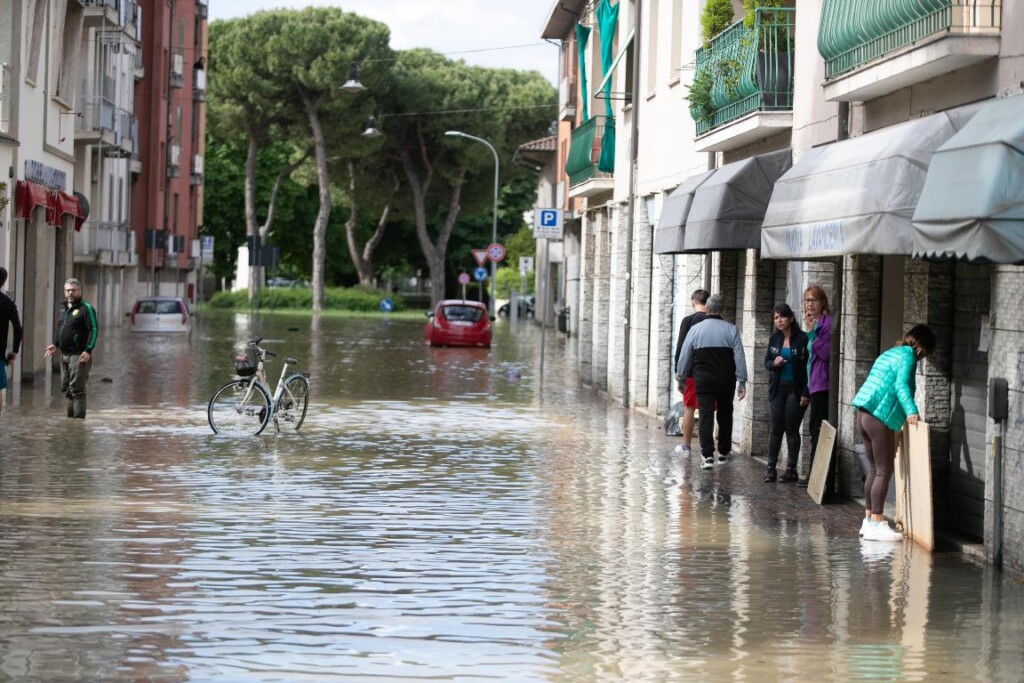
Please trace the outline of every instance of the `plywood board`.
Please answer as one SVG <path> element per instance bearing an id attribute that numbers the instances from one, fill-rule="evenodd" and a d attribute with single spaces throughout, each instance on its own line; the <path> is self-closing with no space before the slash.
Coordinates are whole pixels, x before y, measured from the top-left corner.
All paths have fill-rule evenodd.
<path id="1" fill-rule="evenodd" d="M 822 421 L 813 462 L 808 481 L 807 492 L 818 505 L 822 504 L 827 479 L 836 440 L 836 429 L 827 421 Z"/>
<path id="2" fill-rule="evenodd" d="M 932 498 L 932 478 L 930 456 L 930 431 L 927 423 L 919 422 L 916 426 L 904 425 L 897 453 L 895 467 L 896 491 L 896 526 L 907 536 L 929 551 L 934 549 L 933 503 Z"/>

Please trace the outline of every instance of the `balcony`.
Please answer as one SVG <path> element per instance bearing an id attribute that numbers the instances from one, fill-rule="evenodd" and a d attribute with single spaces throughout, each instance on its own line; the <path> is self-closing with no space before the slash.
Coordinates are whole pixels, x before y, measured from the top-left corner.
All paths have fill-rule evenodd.
<path id="1" fill-rule="evenodd" d="M 603 137 L 607 126 L 614 128 L 614 120 L 601 116 L 593 116 L 573 131 L 571 137 L 570 148 L 565 170 L 569 178 L 569 197 L 588 197 L 609 192 L 614 188 L 613 173 L 599 170 L 598 165 L 601 155 Z M 608 154 L 614 156 L 614 149 L 610 149 Z"/>
<path id="2" fill-rule="evenodd" d="M 565 121 L 571 121 L 575 119 L 577 103 L 577 85 L 576 80 L 568 77 L 563 77 L 560 82 L 559 89 L 559 111 L 558 120 Z"/>
<path id="3" fill-rule="evenodd" d="M 200 154 L 193 154 L 192 164 L 190 172 L 190 185 L 203 185 L 204 165 L 204 157 Z"/>
<path id="4" fill-rule="evenodd" d="M 209 0 L 196 0 L 196 17 L 207 18 L 208 16 L 208 4 Z"/>
<path id="5" fill-rule="evenodd" d="M 690 90 L 690 112 L 696 123 L 696 150 L 700 152 L 728 151 L 792 128 L 795 10 L 791 8 L 759 8 L 755 10 L 753 27 L 748 28 L 742 20 L 735 23 L 712 39 L 709 45 L 696 51 L 694 80 Z"/>
<path id="6" fill-rule="evenodd" d="M 858 0 L 826 0 L 823 6 L 817 48 L 826 62 L 825 98 L 832 101 L 867 101 L 998 56 L 1000 47 L 1001 0 L 920 0 L 916 2 L 878 2 L 864 3 Z"/>
<path id="7" fill-rule="evenodd" d="M 169 79 L 169 87 L 175 89 L 181 89 L 184 85 L 184 56 L 180 53 L 175 53 L 170 55 Z"/>
<path id="8" fill-rule="evenodd" d="M 134 151 L 136 136 L 132 137 L 133 114 L 117 106 L 108 97 L 89 95 L 78 98 L 78 115 L 75 120 L 75 141 L 87 144 L 102 144 L 106 146 L 105 154 L 109 156 L 128 156 Z"/>
<path id="9" fill-rule="evenodd" d="M 145 69 L 142 49 L 136 49 L 134 57 L 134 77 L 137 82 L 145 78 Z"/>
<path id="10" fill-rule="evenodd" d="M 205 69 L 201 68 L 194 69 L 193 90 L 193 100 L 202 102 L 206 100 L 206 81 L 207 81 Z"/>
<path id="11" fill-rule="evenodd" d="M 93 262 L 106 265 L 127 265 L 130 260 L 130 254 L 134 243 L 132 231 L 127 223 L 98 221 L 91 220 L 86 222 L 81 232 L 75 234 L 74 241 L 74 256 L 76 262 Z"/>
<path id="12" fill-rule="evenodd" d="M 131 123 L 131 130 L 132 150 L 129 157 L 129 171 L 134 174 L 140 174 L 142 171 L 142 167 L 139 140 L 139 123 L 137 118 L 133 116 Z"/>
<path id="13" fill-rule="evenodd" d="M 176 144 L 169 145 L 169 150 L 167 168 L 167 178 L 178 178 L 181 172 L 180 165 L 181 147 Z"/>

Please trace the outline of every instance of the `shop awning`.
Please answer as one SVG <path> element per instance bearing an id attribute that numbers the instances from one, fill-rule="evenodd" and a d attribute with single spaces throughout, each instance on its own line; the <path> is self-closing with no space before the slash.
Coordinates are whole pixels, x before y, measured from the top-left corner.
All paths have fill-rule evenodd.
<path id="1" fill-rule="evenodd" d="M 937 150 L 929 166 L 922 194 L 913 217 L 913 255 L 919 257 L 954 257 L 978 261 L 1011 264 L 1024 264 L 1024 95 L 988 103 L 957 133 Z"/>
<path id="2" fill-rule="evenodd" d="M 85 220 L 86 216 L 80 204 L 79 200 L 75 195 L 57 191 L 53 191 L 50 195 L 50 202 L 52 209 L 52 214 L 55 218 L 55 222 L 58 226 L 62 224 L 63 215 L 71 215 L 74 219 L 74 230 L 80 231 Z"/>
<path id="3" fill-rule="evenodd" d="M 808 259 L 857 254 L 877 254 L 910 255 L 913 248 L 913 236 L 910 221 L 924 185 L 927 168 L 934 152 L 956 132 L 953 118 L 946 112 L 895 125 L 860 137 L 809 150 L 777 183 L 768 208 L 761 233 L 761 258 Z"/>
<path id="4" fill-rule="evenodd" d="M 684 228 L 696 190 L 709 178 L 716 172 L 712 169 L 689 177 L 665 198 L 654 236 L 654 253 L 659 254 L 683 253 L 685 248 L 684 241 Z"/>
<path id="5" fill-rule="evenodd" d="M 48 224 L 53 222 L 52 208 L 49 197 L 49 191 L 45 186 L 28 181 L 20 180 L 16 182 L 14 214 L 16 218 L 25 219 L 30 219 L 32 212 L 38 205 L 46 208 L 46 215 L 45 219 Z"/>
<path id="6" fill-rule="evenodd" d="M 718 169 L 696 189 L 685 224 L 684 251 L 692 253 L 757 248 L 761 245 L 760 230 L 775 182 L 791 167 L 791 151 L 787 149 L 753 157 L 728 164 Z"/>

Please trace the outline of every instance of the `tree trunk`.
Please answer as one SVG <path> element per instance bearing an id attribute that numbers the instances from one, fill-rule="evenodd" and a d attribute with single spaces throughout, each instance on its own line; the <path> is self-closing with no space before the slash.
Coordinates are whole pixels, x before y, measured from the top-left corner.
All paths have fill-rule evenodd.
<path id="1" fill-rule="evenodd" d="M 326 231 L 331 211 L 329 178 L 325 148 L 325 141 L 317 110 L 309 95 L 303 88 L 299 88 L 299 93 L 305 107 L 314 141 L 314 147 L 319 195 L 319 209 L 314 228 L 313 260 L 312 269 L 312 309 L 315 314 L 323 310 L 325 278 Z"/>
<path id="2" fill-rule="evenodd" d="M 258 139 L 256 131 L 250 127 L 247 127 L 248 147 L 245 168 L 244 203 L 246 234 L 250 238 L 258 234 L 255 207 L 256 161 L 258 146 Z M 262 281 L 262 269 L 249 265 L 248 300 L 252 302 L 258 300 L 260 288 Z M 250 263 L 253 263 L 254 254 L 250 254 Z"/>
<path id="3" fill-rule="evenodd" d="M 361 285 L 374 287 L 373 253 L 380 242 L 387 226 L 388 218 L 393 200 L 400 186 L 398 179 L 394 179 L 394 187 L 382 211 L 373 234 L 360 250 L 358 246 L 356 235 L 359 208 L 355 198 L 356 185 L 354 164 L 350 160 L 348 164 L 349 182 L 349 191 L 351 207 L 350 215 L 345 225 L 346 237 L 350 255 L 357 272 Z"/>
<path id="4" fill-rule="evenodd" d="M 408 180 L 412 194 L 417 237 L 428 266 L 431 282 L 431 306 L 445 298 L 445 261 L 447 245 L 460 209 L 459 201 L 466 173 L 463 169 L 451 186 L 452 193 L 450 197 L 448 211 L 436 244 L 432 242 L 428 234 L 425 201 L 433 173 L 433 167 L 425 157 L 421 155 L 426 170 L 422 179 L 411 157 L 406 149 L 401 149 L 400 158 Z"/>

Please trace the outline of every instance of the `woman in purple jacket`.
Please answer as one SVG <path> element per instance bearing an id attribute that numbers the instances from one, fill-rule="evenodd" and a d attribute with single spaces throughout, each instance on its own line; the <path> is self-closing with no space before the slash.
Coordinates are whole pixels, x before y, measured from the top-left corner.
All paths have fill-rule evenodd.
<path id="1" fill-rule="evenodd" d="M 820 285 L 812 284 L 806 288 L 803 295 L 804 327 L 807 332 L 809 354 L 807 384 L 800 406 L 810 406 L 809 426 L 811 437 L 811 450 L 809 455 L 808 478 L 815 454 L 822 422 L 828 414 L 830 353 L 832 316 L 826 293 Z M 808 482 L 807 478 L 801 478 L 797 486 L 806 487 Z"/>

